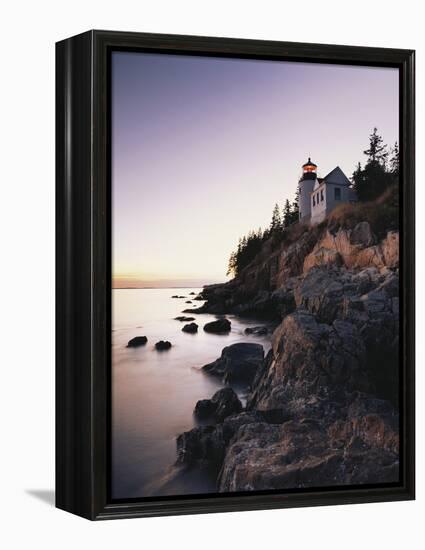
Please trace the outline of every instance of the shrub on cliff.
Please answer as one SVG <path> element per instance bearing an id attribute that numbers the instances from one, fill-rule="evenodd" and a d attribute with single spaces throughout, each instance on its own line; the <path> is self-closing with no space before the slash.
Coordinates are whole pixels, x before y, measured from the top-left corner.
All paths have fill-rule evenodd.
<path id="1" fill-rule="evenodd" d="M 365 221 L 369 223 L 373 232 L 379 239 L 384 237 L 389 230 L 398 230 L 399 224 L 398 186 L 394 185 L 386 190 L 381 196 L 372 201 L 348 204 L 341 204 L 331 212 L 327 220 L 327 227 L 332 232 L 336 232 L 339 228 L 348 229 L 352 229 L 360 222 Z"/>

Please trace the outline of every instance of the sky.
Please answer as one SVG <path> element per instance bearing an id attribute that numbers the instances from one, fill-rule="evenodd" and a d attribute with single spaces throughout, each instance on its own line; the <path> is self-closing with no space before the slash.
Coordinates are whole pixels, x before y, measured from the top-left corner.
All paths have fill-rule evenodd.
<path id="1" fill-rule="evenodd" d="M 318 166 L 318 177 L 323 177 L 338 164 L 349 178 L 357 163 L 364 160 L 363 150 L 367 148 L 369 135 L 375 125 L 387 144 L 391 145 L 398 140 L 398 69 L 367 67 L 124 52 L 112 52 L 112 239 L 113 287 L 167 287 L 194 286 L 225 281 L 229 254 L 237 247 L 238 239 L 253 229 L 269 225 L 274 204 L 293 200 L 302 166 L 309 155 Z"/>

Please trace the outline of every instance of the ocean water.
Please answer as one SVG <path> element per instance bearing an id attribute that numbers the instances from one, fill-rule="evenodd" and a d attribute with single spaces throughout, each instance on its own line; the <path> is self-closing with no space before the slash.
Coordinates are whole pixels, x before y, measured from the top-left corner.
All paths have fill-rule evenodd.
<path id="1" fill-rule="evenodd" d="M 228 316 L 232 324 L 232 331 L 227 335 L 208 334 L 202 330 L 203 324 L 216 319 L 212 314 L 181 314 L 183 309 L 200 306 L 204 302 L 194 301 L 192 305 L 184 303 L 193 297 L 190 292 L 200 293 L 200 288 L 173 289 L 113 289 L 112 295 L 112 498 L 134 498 L 163 495 L 208 493 L 216 491 L 214 480 L 208 478 L 207 474 L 196 471 L 182 471 L 175 467 L 176 455 L 176 436 L 196 426 L 193 416 L 193 410 L 197 400 L 210 397 L 223 386 L 218 379 L 204 374 L 199 368 L 219 357 L 224 347 L 237 342 L 257 342 L 263 345 L 266 353 L 270 347 L 270 336 L 245 335 L 244 330 L 249 326 L 264 324 L 259 321 Z M 173 319 L 179 315 L 194 316 L 199 327 L 197 334 L 184 333 L 181 329 L 185 323 Z M 147 336 L 148 342 L 144 347 L 127 348 L 127 341 L 138 335 Z M 161 352 L 155 351 L 154 344 L 160 340 L 168 340 L 173 344 L 170 350 Z M 170 297 L 175 294 L 185 296 L 185 299 L 174 299 Z M 243 401 L 245 391 L 240 387 L 238 392 Z"/>

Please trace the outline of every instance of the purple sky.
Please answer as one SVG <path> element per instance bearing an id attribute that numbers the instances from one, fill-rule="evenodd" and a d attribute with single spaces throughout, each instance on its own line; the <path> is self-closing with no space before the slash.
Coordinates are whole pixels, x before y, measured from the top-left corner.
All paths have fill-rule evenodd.
<path id="1" fill-rule="evenodd" d="M 358 160 L 363 161 L 369 133 L 375 125 L 386 142 L 392 145 L 398 138 L 398 69 L 373 68 L 286 62 L 243 60 L 138 53 L 114 52 L 112 56 L 112 170 L 113 216 L 113 271 L 116 286 L 194 286 L 225 280 L 228 256 L 237 244 L 238 238 L 252 229 L 269 224 L 274 203 L 293 199 L 302 165 L 309 154 L 318 166 L 319 175 L 324 176 L 338 164 L 350 178 Z"/>

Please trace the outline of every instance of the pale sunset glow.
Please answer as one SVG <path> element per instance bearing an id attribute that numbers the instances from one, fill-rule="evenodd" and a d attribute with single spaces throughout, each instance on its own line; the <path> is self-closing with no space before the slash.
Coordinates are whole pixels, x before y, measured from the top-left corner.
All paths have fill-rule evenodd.
<path id="1" fill-rule="evenodd" d="M 238 239 L 250 230 L 268 226 L 274 204 L 293 200 L 302 166 L 309 156 L 317 165 L 318 175 L 323 177 L 338 164 L 349 178 L 358 161 L 362 162 L 369 135 L 375 125 L 389 146 L 398 140 L 398 70 L 390 68 L 374 68 L 271 61 L 242 60 L 125 52 L 114 52 L 112 56 L 112 157 L 113 287 L 199 287 L 208 283 L 225 281 L 229 254 L 237 247 Z"/>

